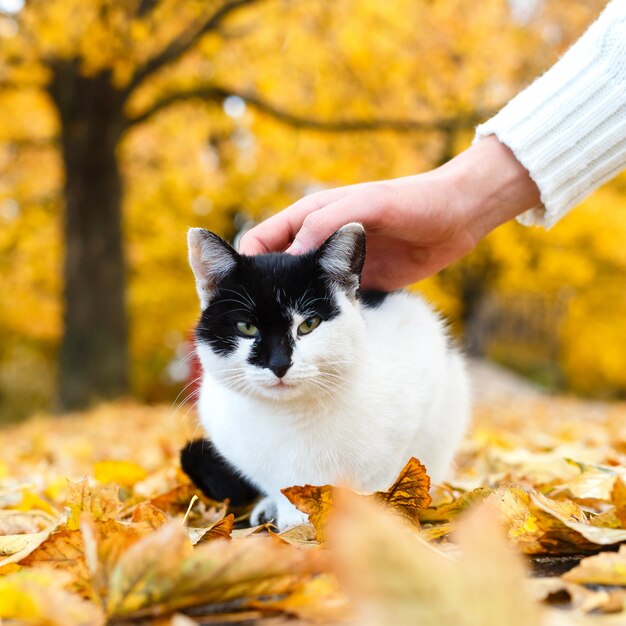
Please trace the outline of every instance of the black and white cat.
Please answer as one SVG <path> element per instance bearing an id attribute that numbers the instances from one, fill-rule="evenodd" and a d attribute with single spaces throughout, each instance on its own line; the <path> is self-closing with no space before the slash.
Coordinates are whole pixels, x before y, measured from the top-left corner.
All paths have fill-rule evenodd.
<path id="1" fill-rule="evenodd" d="M 264 496 L 253 511 L 251 522 L 273 518 L 281 529 L 307 519 L 280 492 L 291 485 L 346 485 L 361 491 L 386 490 L 412 455 L 423 461 L 434 482 L 443 480 L 468 424 L 470 408 L 468 384 L 461 357 L 451 348 L 443 324 L 421 298 L 403 291 L 389 294 L 359 291 L 360 274 L 365 255 L 365 234 L 360 224 L 348 224 L 331 236 L 318 250 L 299 256 L 278 253 L 244 257 L 211 232 L 197 228 L 189 230 L 189 255 L 203 312 L 196 330 L 196 349 L 204 372 L 199 402 L 200 419 L 213 444 L 203 444 L 204 468 L 200 473 L 189 457 L 202 452 L 190 448 L 183 464 L 195 480 L 218 497 L 245 498 L 258 492 Z"/>

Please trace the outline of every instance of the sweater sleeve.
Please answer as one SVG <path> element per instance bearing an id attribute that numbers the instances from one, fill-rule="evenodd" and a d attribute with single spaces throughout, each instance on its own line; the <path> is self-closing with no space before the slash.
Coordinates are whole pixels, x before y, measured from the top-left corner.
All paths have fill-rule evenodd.
<path id="1" fill-rule="evenodd" d="M 539 189 L 542 204 L 523 213 L 518 219 L 522 224 L 552 227 L 573 207 L 598 187 L 615 176 L 626 167 L 626 0 L 613 0 L 586 32 L 554 66 L 513 99 L 491 119 L 477 128 L 475 141 L 492 134 L 511 149 L 520 163 L 526 168 Z"/>

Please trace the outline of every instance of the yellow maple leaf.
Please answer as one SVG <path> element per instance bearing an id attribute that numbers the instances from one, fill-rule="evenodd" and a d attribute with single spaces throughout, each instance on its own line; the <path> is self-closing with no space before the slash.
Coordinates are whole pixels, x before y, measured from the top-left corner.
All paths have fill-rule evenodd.
<path id="1" fill-rule="evenodd" d="M 94 476 L 97 481 L 104 484 L 113 483 L 125 487 L 131 487 L 140 481 L 144 480 L 148 475 L 145 469 L 139 465 L 130 461 L 114 460 L 103 460 L 95 463 L 94 468 Z"/>

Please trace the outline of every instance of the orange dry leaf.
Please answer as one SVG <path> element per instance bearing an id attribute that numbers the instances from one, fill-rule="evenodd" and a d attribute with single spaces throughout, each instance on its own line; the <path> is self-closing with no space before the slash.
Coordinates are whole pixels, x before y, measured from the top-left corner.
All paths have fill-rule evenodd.
<path id="1" fill-rule="evenodd" d="M 234 515 L 231 514 L 222 519 L 205 528 L 186 527 L 187 535 L 193 545 L 200 543 L 205 543 L 217 539 L 225 539 L 229 540 L 234 527 Z"/>
<path id="2" fill-rule="evenodd" d="M 425 468 L 417 459 L 411 458 L 391 487 L 386 492 L 379 492 L 366 496 L 386 506 L 414 524 L 419 525 L 419 513 L 430 505 L 432 499 L 429 493 L 430 481 Z M 329 516 L 333 510 L 334 494 L 338 489 L 329 485 L 319 486 L 304 485 L 286 488 L 281 491 L 297 508 L 307 514 L 317 533 L 317 540 L 323 543 L 325 539 L 325 529 Z"/>
<path id="3" fill-rule="evenodd" d="M 89 513 L 96 520 L 104 521 L 117 518 L 122 508 L 122 504 L 119 499 L 117 486 L 99 486 L 91 487 L 86 479 L 78 483 L 68 482 L 66 498 L 66 505 L 71 510 L 67 525 L 70 530 L 79 529 L 81 513 Z"/>
<path id="4" fill-rule="evenodd" d="M 509 550 L 494 511 L 484 507 L 459 524 L 459 540 L 464 554 L 460 561 L 453 560 L 419 537 L 412 527 L 369 501 L 346 494 L 338 497 L 337 512 L 330 524 L 333 552 L 340 581 L 345 584 L 359 613 L 358 626 L 444 626 L 539 626 L 539 609 L 526 594 L 523 586 L 524 568 L 518 557 Z"/>
<path id="5" fill-rule="evenodd" d="M 85 594 L 91 594 L 90 575 L 85 562 L 82 536 L 80 530 L 62 530 L 52 534 L 48 539 L 29 555 L 20 562 L 24 566 L 37 568 L 41 567 L 59 569 L 72 576 L 72 590 Z"/>
<path id="6" fill-rule="evenodd" d="M 429 506 L 432 501 L 429 491 L 430 487 L 430 478 L 426 472 L 426 468 L 416 458 L 411 458 L 394 483 L 387 491 L 375 493 L 373 497 L 378 502 L 389 507 L 412 523 L 420 525 L 418 519 L 421 511 Z"/>
<path id="7" fill-rule="evenodd" d="M 319 486 L 303 485 L 305 486 L 294 486 L 282 490 L 282 492 L 294 506 L 308 515 L 310 523 L 315 527 L 318 541 L 323 543 L 326 539 L 325 530 L 329 516 L 333 508 L 334 502 L 334 493 L 338 489 L 329 485 Z"/>
<path id="8" fill-rule="evenodd" d="M 622 478 L 618 476 L 613 486 L 610 496 L 615 509 L 615 514 L 621 524 L 622 528 L 626 528 L 626 484 Z"/>
<path id="9" fill-rule="evenodd" d="M 105 603 L 107 613 L 110 617 L 156 615 L 202 603 L 206 604 L 237 599 L 253 599 L 260 596 L 282 594 L 290 591 L 309 574 L 318 570 L 320 561 L 311 553 L 280 545 L 267 537 L 255 536 L 228 542 L 218 540 L 193 548 L 180 522 L 172 522 L 135 543 L 121 555 L 108 576 Z"/>
<path id="10" fill-rule="evenodd" d="M 158 529 L 169 521 L 168 517 L 162 510 L 147 502 L 141 502 L 133 509 L 132 518 L 133 527 L 137 530 L 146 533 Z"/>

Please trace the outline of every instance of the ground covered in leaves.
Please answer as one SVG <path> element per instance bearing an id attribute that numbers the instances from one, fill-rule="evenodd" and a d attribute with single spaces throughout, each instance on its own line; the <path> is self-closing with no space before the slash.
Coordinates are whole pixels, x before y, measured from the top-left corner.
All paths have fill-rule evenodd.
<path id="1" fill-rule="evenodd" d="M 178 449 L 195 434 L 193 410 L 118 404 L 103 406 L 88 413 L 61 418 L 41 417 L 0 431 L 0 616 L 3 624 L 96 625 L 105 624 L 326 624 L 460 626 L 626 624 L 626 405 L 593 404 L 502 387 L 490 394 L 478 392 L 475 425 L 460 455 L 457 470 L 450 483 L 428 490 L 429 480 L 417 459 L 409 462 L 395 484 L 385 493 L 358 495 L 324 486 L 295 486 L 287 494 L 313 523 L 278 533 L 271 527 L 248 528 L 245 511 L 228 509 L 227 504 L 208 501 L 190 485 L 178 467 Z"/>

